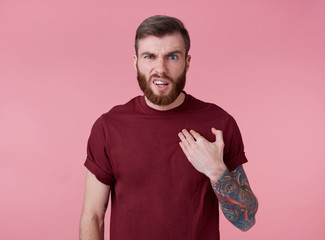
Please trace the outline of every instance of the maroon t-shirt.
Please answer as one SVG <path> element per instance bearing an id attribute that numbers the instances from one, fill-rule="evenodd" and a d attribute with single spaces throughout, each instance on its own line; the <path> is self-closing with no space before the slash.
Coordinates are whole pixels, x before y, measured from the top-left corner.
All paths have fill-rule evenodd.
<path id="1" fill-rule="evenodd" d="M 103 183 L 111 186 L 112 202 L 110 236 L 110 240 L 128 240 L 132 239 L 151 240 L 175 240 L 179 239 L 194 240 L 219 240 L 219 217 L 218 200 L 211 186 L 210 180 L 203 174 L 197 171 L 187 159 L 179 145 L 180 140 L 177 134 L 183 129 L 194 130 L 210 141 L 215 141 L 215 137 L 211 131 L 212 127 L 222 130 L 225 144 L 224 155 L 224 160 L 230 172 L 247 161 L 240 132 L 236 123 L 232 116 L 216 105 L 200 101 L 186 93 L 185 101 L 179 106 L 167 111 L 159 111 L 151 108 L 147 105 L 143 96 L 136 97 L 124 105 L 117 106 L 97 119 L 92 128 L 88 142 L 87 155 L 85 166 Z"/>

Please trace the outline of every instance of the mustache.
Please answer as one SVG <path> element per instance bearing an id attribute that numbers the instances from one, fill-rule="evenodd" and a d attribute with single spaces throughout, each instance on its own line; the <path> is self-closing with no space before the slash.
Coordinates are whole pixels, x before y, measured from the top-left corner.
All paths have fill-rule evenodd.
<path id="1" fill-rule="evenodd" d="M 151 75 L 149 79 L 150 81 L 151 82 L 153 78 L 159 78 L 166 79 L 173 83 L 174 83 L 174 80 L 170 77 L 167 75 L 163 73 L 163 74 L 160 75 L 156 74 Z"/>

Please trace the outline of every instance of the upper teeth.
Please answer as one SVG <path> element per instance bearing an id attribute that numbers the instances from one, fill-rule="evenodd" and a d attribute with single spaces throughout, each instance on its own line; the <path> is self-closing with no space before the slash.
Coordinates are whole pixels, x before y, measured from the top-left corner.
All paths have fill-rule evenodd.
<path id="1" fill-rule="evenodd" d="M 155 81 L 154 83 L 157 85 L 162 85 L 167 84 L 167 83 L 160 81 Z"/>

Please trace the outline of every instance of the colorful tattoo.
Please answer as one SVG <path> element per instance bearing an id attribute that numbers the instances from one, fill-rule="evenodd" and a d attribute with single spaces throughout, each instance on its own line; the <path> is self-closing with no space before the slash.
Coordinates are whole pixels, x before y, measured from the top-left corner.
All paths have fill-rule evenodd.
<path id="1" fill-rule="evenodd" d="M 255 223 L 255 215 L 257 211 L 258 206 L 258 202 L 251 189 L 249 185 L 247 177 L 242 166 L 240 166 L 234 171 L 230 173 L 227 169 L 225 172 L 219 179 L 216 183 L 212 182 L 212 186 L 219 200 L 221 208 L 226 218 L 237 227 L 243 231 L 246 231 L 252 227 Z"/>

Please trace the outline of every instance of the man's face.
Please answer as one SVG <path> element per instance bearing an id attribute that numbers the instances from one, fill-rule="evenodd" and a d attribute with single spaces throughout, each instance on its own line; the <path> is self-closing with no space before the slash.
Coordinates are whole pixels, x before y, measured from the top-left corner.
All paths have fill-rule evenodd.
<path id="1" fill-rule="evenodd" d="M 188 69 L 190 60 L 190 56 L 185 57 L 185 50 L 183 38 L 180 33 L 172 33 L 174 34 L 169 34 L 162 37 L 148 36 L 138 41 L 138 56 L 134 56 L 134 63 L 137 70 L 137 77 L 140 88 L 141 88 L 148 100 L 154 104 L 162 106 L 172 104 L 182 91 L 185 85 L 186 77 L 186 73 Z"/>

